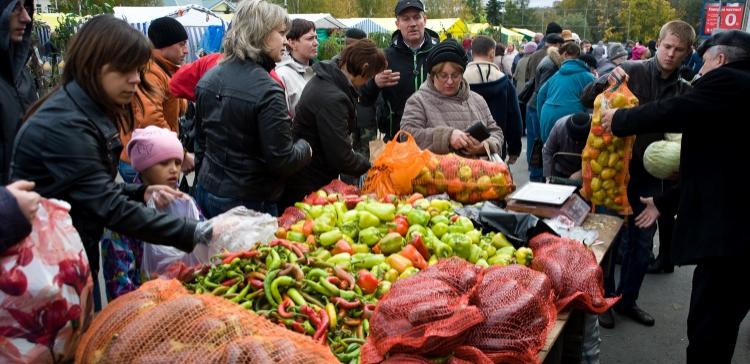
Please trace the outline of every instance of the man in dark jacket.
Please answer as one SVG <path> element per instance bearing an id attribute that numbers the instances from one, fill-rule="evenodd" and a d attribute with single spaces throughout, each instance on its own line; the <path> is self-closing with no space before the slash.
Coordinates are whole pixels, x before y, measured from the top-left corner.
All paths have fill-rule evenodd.
<path id="1" fill-rule="evenodd" d="M 478 36 L 473 41 L 471 46 L 473 61 L 468 64 L 464 73 L 464 77 L 470 84 L 470 89 L 483 97 L 487 103 L 493 118 L 502 131 L 504 138 L 501 156 L 510 164 L 515 163 L 522 149 L 521 136 L 522 121 L 517 96 L 509 75 L 503 74 L 493 62 L 496 44 L 493 39 L 483 36 Z"/>
<path id="2" fill-rule="evenodd" d="M 33 0 L 0 0 L 0 101 L 0 155 L 0 186 L 9 183 L 9 173 L 13 142 L 26 109 L 35 101 L 37 97 L 33 79 L 25 68 L 25 64 L 30 55 L 33 9 Z"/>
<path id="3" fill-rule="evenodd" d="M 633 146 L 632 158 L 629 166 L 630 180 L 628 184 L 628 199 L 633 209 L 633 215 L 628 217 L 627 239 L 623 239 L 623 254 L 619 285 L 614 290 L 614 264 L 612 264 L 605 278 L 605 290 L 608 295 L 623 295 L 614 310 L 646 326 L 654 325 L 655 319 L 635 304 L 647 270 L 653 246 L 653 238 L 656 232 L 656 226 L 641 228 L 636 226 L 635 218 L 645 207 L 639 200 L 640 196 L 650 197 L 660 193 L 662 189 L 662 182 L 648 173 L 643 166 L 643 156 L 647 147 L 653 142 L 663 139 L 663 133 L 641 132 L 637 136 Z M 672 21 L 665 24 L 660 31 L 657 56 L 647 60 L 627 61 L 612 71 L 609 76 L 602 76 L 583 90 L 582 101 L 585 106 L 592 107 L 595 97 L 607 87 L 609 77 L 622 79 L 627 77 L 627 85 L 642 105 L 685 93 L 690 87 L 686 81 L 680 78 L 679 68 L 684 58 L 689 55 L 695 38 L 695 32 L 690 25 L 682 21 Z M 611 313 L 600 316 L 600 324 L 604 327 L 612 327 L 614 323 Z"/>
<path id="4" fill-rule="evenodd" d="M 423 69 L 423 62 L 429 52 L 439 41 L 439 35 L 431 30 L 425 28 L 427 18 L 424 12 L 424 5 L 421 0 L 399 0 L 395 9 L 397 30 L 393 33 L 391 45 L 384 51 L 390 68 L 379 74 L 361 89 L 361 101 L 365 104 L 374 104 L 382 90 L 384 104 L 383 117 L 378 120 L 378 127 L 385 135 L 385 140 L 390 140 L 400 128 L 400 123 L 406 101 L 413 93 L 417 91 L 428 75 L 430 70 Z"/>
<path id="5" fill-rule="evenodd" d="M 603 117 L 602 126 L 620 136 L 652 132 L 683 132 L 680 165 L 679 193 L 652 199 L 660 211 L 668 215 L 677 215 L 673 241 L 673 259 L 676 264 L 695 264 L 690 308 L 687 325 L 689 344 L 687 348 L 687 363 L 731 363 L 739 327 L 750 308 L 750 297 L 742 283 L 747 275 L 745 268 L 750 257 L 750 246 L 743 208 L 750 203 L 750 195 L 740 192 L 746 190 L 746 183 L 736 175 L 737 158 L 746 154 L 746 137 L 750 131 L 750 127 L 736 116 L 750 92 L 750 34 L 739 31 L 730 31 L 713 35 L 698 50 L 705 62 L 700 72 L 703 76 L 695 82 L 693 90 L 685 95 L 663 99 L 630 109 L 607 112 Z M 732 121 L 733 129 L 730 134 L 720 128 L 706 128 L 706 122 L 712 120 Z M 720 149 L 721 157 L 716 156 Z"/>

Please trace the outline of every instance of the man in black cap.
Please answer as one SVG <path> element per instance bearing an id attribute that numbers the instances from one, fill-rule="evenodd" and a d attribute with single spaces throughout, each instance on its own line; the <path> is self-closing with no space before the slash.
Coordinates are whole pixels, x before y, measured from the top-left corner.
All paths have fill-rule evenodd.
<path id="1" fill-rule="evenodd" d="M 581 180 L 581 159 L 580 155 L 585 147 L 590 128 L 591 116 L 589 113 L 575 113 L 563 117 L 557 120 L 551 130 L 548 138 L 543 148 L 543 165 L 544 177 L 558 177 L 569 179 Z"/>
<path id="2" fill-rule="evenodd" d="M 151 58 L 145 73 L 145 79 L 151 87 L 150 93 L 138 87 L 136 95 L 143 106 L 143 110 L 134 110 L 135 128 L 143 128 L 152 125 L 173 131 L 179 135 L 179 117 L 185 113 L 188 101 L 172 96 L 169 87 L 169 82 L 172 76 L 183 62 L 188 51 L 187 47 L 188 35 L 183 25 L 173 17 L 162 17 L 151 22 L 148 29 L 148 36 L 154 47 Z M 128 163 L 129 159 L 124 149 L 121 156 L 120 169 L 121 175 L 126 182 L 131 182 L 136 173 Z M 186 153 L 182 167 L 183 171 L 188 172 L 194 168 L 194 153 Z M 123 145 L 127 145 L 130 138 L 130 134 L 122 134 Z"/>
<path id="3" fill-rule="evenodd" d="M 697 49 L 704 61 L 700 78 L 694 82 L 692 91 L 683 95 L 661 100 L 630 109 L 606 111 L 602 119 L 602 126 L 616 135 L 621 136 L 651 132 L 683 132 L 681 154 L 679 188 L 657 197 L 641 199 L 648 207 L 635 221 L 642 226 L 652 225 L 659 213 L 670 216 L 677 215 L 673 239 L 673 261 L 679 265 L 697 264 L 694 273 L 690 307 L 687 325 L 689 344 L 687 348 L 687 363 L 731 363 L 740 324 L 750 309 L 750 296 L 747 291 L 746 266 L 750 258 L 750 246 L 744 208 L 750 204 L 750 194 L 744 193 L 746 182 L 737 176 L 738 160 L 747 153 L 747 137 L 750 133 L 750 125 L 738 117 L 750 91 L 750 34 L 734 30 L 714 35 Z M 711 122 L 728 123 L 731 133 L 727 128 L 712 126 Z"/>
<path id="4" fill-rule="evenodd" d="M 418 89 L 430 71 L 423 68 L 424 59 L 435 44 L 439 42 L 439 35 L 431 30 L 425 28 L 427 18 L 424 11 L 424 3 L 420 0 L 399 0 L 395 6 L 396 23 L 398 30 L 393 33 L 391 45 L 384 50 L 390 68 L 379 74 L 361 90 L 361 101 L 366 104 L 374 104 L 382 90 L 384 106 L 378 118 L 378 127 L 385 135 L 386 140 L 390 140 L 400 128 L 400 123 L 406 101 Z"/>

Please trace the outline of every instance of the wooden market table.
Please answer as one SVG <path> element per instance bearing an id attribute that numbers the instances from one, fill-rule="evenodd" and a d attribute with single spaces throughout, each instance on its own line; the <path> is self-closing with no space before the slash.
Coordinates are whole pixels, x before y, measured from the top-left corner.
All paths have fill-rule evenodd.
<path id="1" fill-rule="evenodd" d="M 597 242 L 592 245 L 591 249 L 594 253 L 597 261 L 600 265 L 604 258 L 619 230 L 623 223 L 622 219 L 617 217 L 600 214 L 589 214 L 583 222 L 582 227 L 589 230 L 596 230 L 598 234 Z M 571 315 L 571 309 L 559 313 L 554 327 L 548 335 L 545 345 L 538 355 L 539 361 L 544 362 L 547 356 L 563 330 Z"/>

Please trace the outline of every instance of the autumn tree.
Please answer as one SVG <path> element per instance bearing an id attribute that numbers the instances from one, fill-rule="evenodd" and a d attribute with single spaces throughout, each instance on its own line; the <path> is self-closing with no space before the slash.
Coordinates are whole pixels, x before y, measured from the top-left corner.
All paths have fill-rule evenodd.
<path id="1" fill-rule="evenodd" d="M 486 14 L 487 22 L 494 26 L 497 26 L 501 24 L 500 4 L 499 4 L 498 0 L 489 0 L 486 7 Z M 511 2 L 506 0 L 506 7 L 508 2 Z"/>
<path id="2" fill-rule="evenodd" d="M 461 17 L 465 22 L 481 23 L 485 20 L 484 16 L 484 12 L 481 0 L 466 0 L 464 5 L 463 5 Z"/>
<path id="3" fill-rule="evenodd" d="M 642 42 L 646 42 L 650 39 L 657 39 L 660 28 L 667 22 L 676 19 L 677 13 L 668 0 L 622 0 L 622 5 L 614 22 L 616 24 L 605 32 L 606 39 L 615 40 L 638 40 Z"/>

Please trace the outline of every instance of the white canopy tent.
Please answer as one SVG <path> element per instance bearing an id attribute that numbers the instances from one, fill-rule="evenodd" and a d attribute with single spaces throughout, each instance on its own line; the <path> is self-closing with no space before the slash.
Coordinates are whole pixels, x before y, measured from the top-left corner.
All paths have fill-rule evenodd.
<path id="1" fill-rule="evenodd" d="M 308 20 L 314 23 L 317 29 L 344 29 L 348 26 L 327 13 L 317 13 L 315 14 L 289 14 L 290 19 L 296 19 L 298 18 Z"/>
<path id="2" fill-rule="evenodd" d="M 368 34 L 373 32 L 386 33 L 391 33 L 389 30 L 368 18 L 349 18 L 343 19 L 337 19 L 345 24 L 349 28 L 356 28 L 361 30 Z"/>

